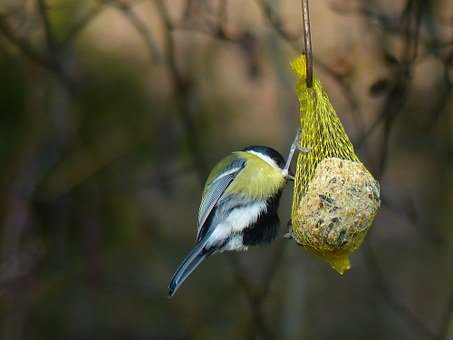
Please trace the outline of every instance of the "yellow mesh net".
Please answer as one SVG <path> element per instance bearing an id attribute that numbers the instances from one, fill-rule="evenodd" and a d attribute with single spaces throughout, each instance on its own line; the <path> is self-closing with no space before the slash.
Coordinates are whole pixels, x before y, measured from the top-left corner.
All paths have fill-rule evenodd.
<path id="1" fill-rule="evenodd" d="M 347 160 L 359 161 L 352 144 L 328 97 L 319 80 L 314 76 L 312 88 L 307 88 L 306 83 L 306 67 L 305 56 L 301 55 L 292 62 L 291 65 L 293 71 L 297 77 L 296 94 L 300 104 L 300 110 L 301 114 L 300 121 L 302 136 L 300 146 L 305 148 L 309 148 L 310 152 L 306 153 L 300 153 L 297 161 L 296 180 L 295 185 L 293 207 L 297 205 L 301 197 L 305 192 L 310 181 L 319 162 L 326 158 L 334 157 Z"/>
<path id="2" fill-rule="evenodd" d="M 379 186 L 362 164 L 354 151 L 353 146 L 344 128 L 319 80 L 314 76 L 312 88 L 306 88 L 306 61 L 304 55 L 296 58 L 291 64 L 292 69 L 297 77 L 296 93 L 300 104 L 300 117 L 301 135 L 300 146 L 310 151 L 306 153 L 299 153 L 297 161 L 292 208 L 293 238 L 311 252 L 327 261 L 336 270 L 341 274 L 349 268 L 349 254 L 359 247 L 379 207 Z M 310 183 L 318 185 L 320 178 L 313 179 L 319 164 L 327 159 L 338 159 L 340 168 L 345 164 L 340 162 L 354 162 L 359 167 L 349 166 L 353 174 L 340 174 L 345 169 L 333 170 L 337 173 L 323 173 L 322 176 L 340 176 L 340 181 L 346 181 L 359 175 L 359 180 L 353 183 L 349 182 L 344 185 L 338 186 L 335 193 L 324 192 L 325 188 L 313 188 Z M 319 204 L 323 205 L 324 195 L 329 202 L 329 195 L 337 200 L 337 204 L 335 213 L 325 210 L 325 215 L 320 214 Z M 339 236 L 346 238 L 337 249 L 331 246 L 332 237 L 337 231 Z M 365 199 L 356 200 L 347 192 L 341 192 L 345 187 L 362 194 Z M 334 228 L 331 220 L 336 223 Z M 368 203 L 368 196 L 372 198 Z"/>

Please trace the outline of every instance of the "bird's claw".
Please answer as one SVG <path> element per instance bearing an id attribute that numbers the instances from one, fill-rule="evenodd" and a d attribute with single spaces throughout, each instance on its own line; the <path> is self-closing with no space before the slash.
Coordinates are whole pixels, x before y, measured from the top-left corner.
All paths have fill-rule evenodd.
<path id="1" fill-rule="evenodd" d="M 291 219 L 287 222 L 288 232 L 284 234 L 283 238 L 287 239 L 291 239 L 293 238 L 292 227 L 292 221 Z"/>
<path id="2" fill-rule="evenodd" d="M 292 239 L 293 237 L 292 231 L 288 231 L 290 232 L 285 233 L 283 237 L 285 239 Z"/>
<path id="3" fill-rule="evenodd" d="M 302 147 L 300 146 L 302 133 L 300 128 L 299 128 L 296 133 L 295 139 L 291 145 L 286 163 L 283 169 L 286 174 L 288 174 L 292 160 L 296 151 L 296 150 L 302 153 L 306 153 L 310 152 L 311 148 Z"/>
<path id="4" fill-rule="evenodd" d="M 309 153 L 311 150 L 311 148 L 307 147 L 300 147 L 298 144 L 297 146 L 297 150 L 302 153 Z"/>
<path id="5" fill-rule="evenodd" d="M 298 151 L 302 153 L 307 153 L 311 151 L 311 148 L 307 147 L 303 147 L 301 146 L 302 130 L 301 128 L 298 128 L 295 139 L 293 143 L 293 144 Z"/>

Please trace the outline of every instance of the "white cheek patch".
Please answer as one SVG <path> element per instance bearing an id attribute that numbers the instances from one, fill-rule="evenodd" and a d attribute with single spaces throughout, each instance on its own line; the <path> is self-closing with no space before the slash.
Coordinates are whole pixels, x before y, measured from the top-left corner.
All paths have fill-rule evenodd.
<path id="1" fill-rule="evenodd" d="M 270 157 L 260 153 L 250 150 L 246 152 L 248 152 L 258 157 L 273 167 L 276 168 L 280 169 L 280 168 L 274 160 Z"/>

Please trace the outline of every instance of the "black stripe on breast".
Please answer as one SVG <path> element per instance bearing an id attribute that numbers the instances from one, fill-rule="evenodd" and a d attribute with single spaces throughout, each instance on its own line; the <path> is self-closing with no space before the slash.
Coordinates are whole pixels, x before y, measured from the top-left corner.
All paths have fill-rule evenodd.
<path id="1" fill-rule="evenodd" d="M 279 202 L 281 194 L 281 192 L 271 199 L 267 201 L 268 208 L 266 213 L 261 214 L 256 222 L 248 228 L 244 229 L 243 234 L 243 244 L 247 246 L 250 245 L 256 245 L 265 243 L 269 243 L 275 239 L 278 233 L 279 224 L 278 209 Z"/>

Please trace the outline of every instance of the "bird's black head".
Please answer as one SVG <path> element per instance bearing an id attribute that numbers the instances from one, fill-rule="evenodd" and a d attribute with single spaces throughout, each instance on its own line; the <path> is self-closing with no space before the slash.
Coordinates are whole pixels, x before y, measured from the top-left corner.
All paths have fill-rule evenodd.
<path id="1" fill-rule="evenodd" d="M 251 151 L 262 155 L 271 158 L 282 170 L 285 164 L 285 160 L 279 152 L 272 148 L 265 146 L 250 146 L 245 148 L 241 151 Z"/>

